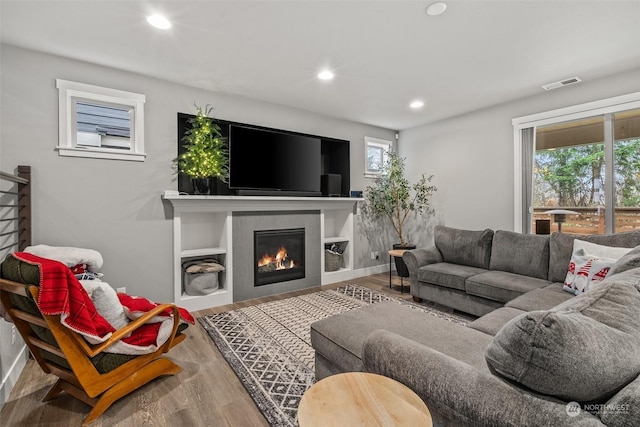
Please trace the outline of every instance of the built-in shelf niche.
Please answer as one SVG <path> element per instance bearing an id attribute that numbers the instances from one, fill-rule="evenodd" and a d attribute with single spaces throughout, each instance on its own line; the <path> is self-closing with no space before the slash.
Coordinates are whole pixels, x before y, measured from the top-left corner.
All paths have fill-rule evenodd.
<path id="1" fill-rule="evenodd" d="M 161 196 L 173 206 L 174 286 L 174 302 L 187 309 L 195 311 L 233 303 L 233 287 L 232 216 L 234 212 L 265 212 L 265 216 L 271 211 L 317 211 L 320 216 L 320 234 L 322 238 L 322 247 L 320 261 L 321 285 L 353 279 L 353 237 L 354 206 L 360 199 L 354 198 L 240 196 L 203 196 L 181 195 L 174 191 L 167 191 Z M 182 263 L 190 258 L 205 257 L 211 255 L 222 261 L 226 271 L 219 278 L 219 290 L 211 294 L 200 296 L 189 296 L 183 293 L 183 278 Z M 337 243 L 344 249 L 342 266 L 337 272 L 324 272 L 324 249 L 326 243 Z"/>

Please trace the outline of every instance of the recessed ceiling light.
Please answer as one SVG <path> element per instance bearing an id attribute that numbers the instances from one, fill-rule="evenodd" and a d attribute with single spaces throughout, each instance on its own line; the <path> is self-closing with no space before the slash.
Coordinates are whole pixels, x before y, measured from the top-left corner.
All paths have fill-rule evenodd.
<path id="1" fill-rule="evenodd" d="M 437 2 L 428 6 L 426 10 L 426 13 L 431 16 L 436 16 L 441 14 L 446 10 L 447 6 L 444 2 Z"/>
<path id="2" fill-rule="evenodd" d="M 155 15 L 150 15 L 146 18 L 148 23 L 153 26 L 159 29 L 167 29 L 171 28 L 171 24 L 168 19 L 164 16 L 159 14 L 153 14 Z"/>
<path id="3" fill-rule="evenodd" d="M 420 100 L 415 100 L 411 102 L 409 106 L 413 109 L 418 109 L 424 106 L 424 102 Z"/>
<path id="4" fill-rule="evenodd" d="M 318 73 L 317 77 L 322 80 L 330 80 L 334 78 L 335 77 L 334 73 L 328 70 L 324 70 L 319 73 Z"/>

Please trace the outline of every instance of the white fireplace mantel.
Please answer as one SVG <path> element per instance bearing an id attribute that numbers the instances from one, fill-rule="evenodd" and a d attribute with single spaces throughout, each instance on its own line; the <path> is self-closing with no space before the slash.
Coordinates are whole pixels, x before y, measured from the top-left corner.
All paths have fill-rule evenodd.
<path id="1" fill-rule="evenodd" d="M 354 210 L 357 202 L 363 198 L 314 197 L 181 195 L 174 191 L 165 191 L 161 196 L 173 206 L 174 302 L 190 310 L 199 310 L 233 303 L 233 255 L 231 245 L 233 235 L 232 216 L 234 212 L 318 211 L 320 216 L 320 234 L 323 245 L 319 262 L 322 271 L 321 284 L 327 284 L 352 279 L 353 273 Z M 191 296 L 184 294 L 182 263 L 185 259 L 209 255 L 219 257 L 223 262 L 226 269 L 217 291 L 209 295 Z M 337 271 L 326 272 L 324 268 L 324 244 L 337 243 L 344 245 L 343 266 Z"/>
<path id="2" fill-rule="evenodd" d="M 202 195 L 180 195 L 174 191 L 165 191 L 162 197 L 170 202 L 174 208 L 184 211 L 197 212 L 249 211 L 326 210 L 337 210 L 352 209 L 355 203 L 364 199 L 360 198 L 324 197 L 297 197 L 275 196 L 224 196 Z"/>

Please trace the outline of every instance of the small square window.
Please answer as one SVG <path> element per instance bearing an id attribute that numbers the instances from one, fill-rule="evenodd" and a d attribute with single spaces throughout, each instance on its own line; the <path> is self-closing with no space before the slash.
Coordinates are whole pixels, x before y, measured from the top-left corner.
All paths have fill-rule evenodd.
<path id="1" fill-rule="evenodd" d="M 59 144 L 57 148 L 61 156 L 90 157 L 123 160 L 144 161 L 144 109 L 145 95 L 57 79 L 56 84 L 59 91 Z"/>
<path id="2" fill-rule="evenodd" d="M 389 150 L 391 149 L 392 142 L 390 141 L 369 137 L 365 137 L 365 177 L 374 178 L 381 174 L 384 164 L 387 159 Z"/>

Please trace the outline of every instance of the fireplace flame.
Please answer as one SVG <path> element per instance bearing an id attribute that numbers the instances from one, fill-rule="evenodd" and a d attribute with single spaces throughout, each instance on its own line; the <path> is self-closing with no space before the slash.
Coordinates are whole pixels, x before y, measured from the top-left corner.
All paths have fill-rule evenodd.
<path id="1" fill-rule="evenodd" d="M 262 267 L 273 265 L 275 270 L 281 270 L 288 269 L 296 267 L 294 261 L 288 258 L 287 251 L 285 247 L 280 247 L 275 255 L 264 254 L 258 261 L 257 266 Z"/>

